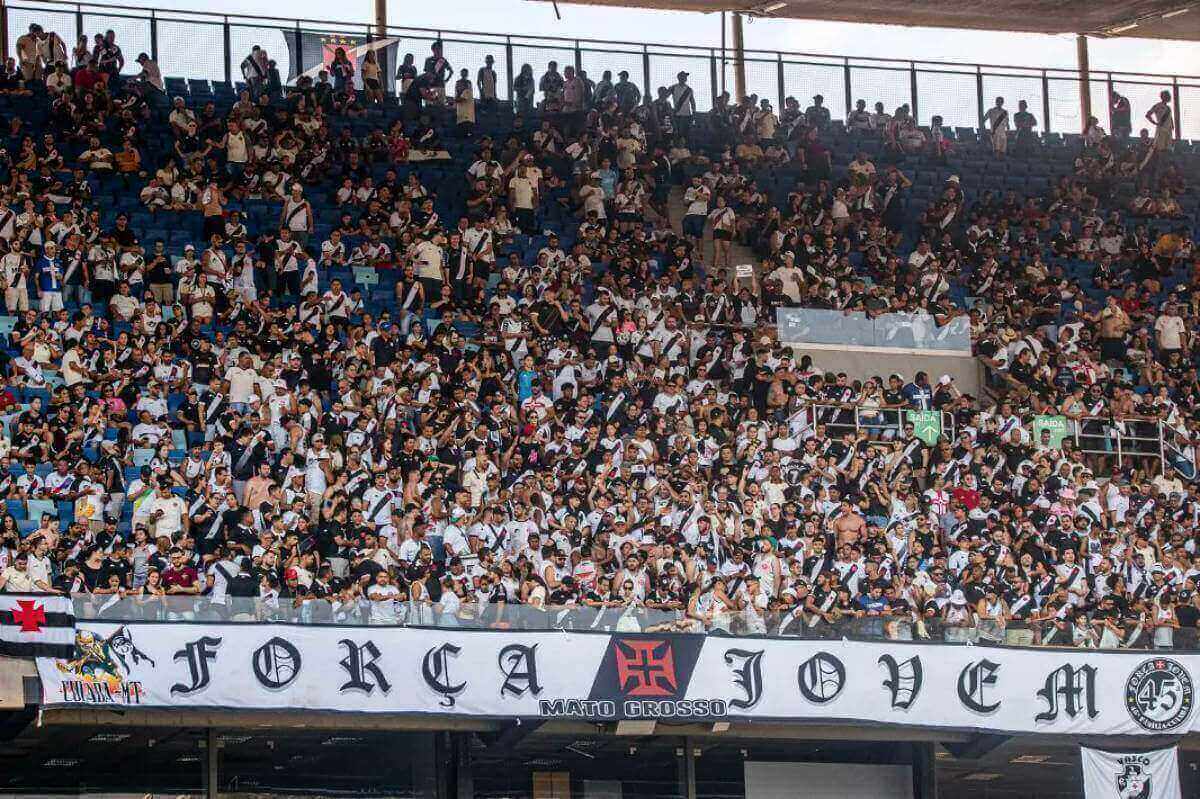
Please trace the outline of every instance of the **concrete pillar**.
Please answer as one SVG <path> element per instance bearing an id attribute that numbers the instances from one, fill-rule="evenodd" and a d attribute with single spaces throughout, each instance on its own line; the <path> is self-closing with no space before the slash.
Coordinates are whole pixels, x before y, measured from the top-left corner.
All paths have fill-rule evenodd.
<path id="1" fill-rule="evenodd" d="M 387 0 L 375 0 L 375 32 L 376 36 L 382 38 L 387 35 Z"/>
<path id="2" fill-rule="evenodd" d="M 913 799 L 937 799 L 939 794 L 937 780 L 935 750 L 936 744 L 929 742 L 920 742 L 911 744 L 911 753 L 913 788 Z"/>
<path id="3" fill-rule="evenodd" d="M 456 786 L 456 794 L 454 799 L 474 799 L 474 793 L 472 767 L 472 754 L 470 745 L 471 733 L 452 733 L 454 745 Z"/>
<path id="4" fill-rule="evenodd" d="M 434 732 L 414 736 L 411 750 L 412 766 L 412 781 L 411 796 L 415 799 L 446 799 L 445 780 L 447 769 L 442 761 L 447 748 L 444 741 L 447 733 Z"/>
<path id="5" fill-rule="evenodd" d="M 692 739 L 685 737 L 683 741 L 682 754 L 678 759 L 678 773 L 679 783 L 678 792 L 681 799 L 696 799 L 697 794 L 696 783 L 696 769 L 694 751 L 694 745 Z"/>
<path id="6" fill-rule="evenodd" d="M 1081 132 L 1086 129 L 1088 119 L 1092 114 L 1090 92 L 1090 69 L 1087 36 L 1083 34 L 1077 34 L 1077 68 L 1080 74 Z"/>
<path id="7" fill-rule="evenodd" d="M 24 682 L 26 677 L 36 678 L 37 674 L 36 668 L 33 660 L 29 658 L 12 658 L 5 656 L 0 656 L 0 710 L 22 710 L 25 706 L 26 702 Z"/>
<path id="8" fill-rule="evenodd" d="M 734 78 L 735 96 L 733 100 L 734 104 L 739 103 L 746 95 L 746 78 L 744 50 L 743 18 L 741 13 L 735 12 L 733 18 L 732 42 L 734 51 Z"/>

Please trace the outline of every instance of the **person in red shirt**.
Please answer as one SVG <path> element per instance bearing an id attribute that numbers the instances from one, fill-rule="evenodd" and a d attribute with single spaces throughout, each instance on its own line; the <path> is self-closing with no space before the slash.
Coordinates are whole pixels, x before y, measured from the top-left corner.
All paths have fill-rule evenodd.
<path id="1" fill-rule="evenodd" d="M 77 70 L 74 77 L 74 84 L 76 88 L 82 91 L 90 91 L 98 85 L 106 84 L 108 76 L 95 69 L 94 62 L 90 60 Z"/>
<path id="2" fill-rule="evenodd" d="M 19 404 L 13 392 L 8 386 L 8 381 L 6 376 L 0 376 L 0 413 L 5 413 L 15 406 Z"/>
<path id="3" fill-rule="evenodd" d="M 170 564 L 162 573 L 162 583 L 168 594 L 200 594 L 200 587 L 197 570 L 186 562 L 183 551 L 178 548 L 174 548 L 169 552 Z"/>
<path id="4" fill-rule="evenodd" d="M 965 509 L 970 512 L 980 505 L 981 494 L 976 486 L 976 482 L 973 474 L 968 473 L 963 477 L 963 484 L 953 489 L 951 493 L 952 498 L 958 503 L 962 504 Z"/>

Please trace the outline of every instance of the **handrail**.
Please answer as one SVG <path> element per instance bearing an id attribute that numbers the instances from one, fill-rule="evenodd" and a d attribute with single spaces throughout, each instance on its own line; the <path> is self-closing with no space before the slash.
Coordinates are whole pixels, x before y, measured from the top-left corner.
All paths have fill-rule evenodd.
<path id="1" fill-rule="evenodd" d="M 1085 455 L 1116 457 L 1119 467 L 1125 459 L 1142 458 L 1155 458 L 1179 471 L 1186 467 L 1192 470 L 1186 477 L 1191 479 L 1200 473 L 1200 468 L 1176 442 L 1186 434 L 1164 423 L 1147 419 L 1114 419 L 1110 417 L 1081 417 L 1067 420 L 1069 426 L 1067 435 L 1076 450 Z M 856 435 L 865 429 L 872 431 L 897 430 L 903 428 L 904 414 L 912 408 L 865 406 L 853 403 L 838 404 L 800 401 L 791 413 L 803 410 L 815 412 L 812 423 L 839 430 L 854 430 Z M 941 411 L 942 433 L 952 441 L 957 433 L 953 414 Z M 1154 425 L 1153 435 L 1124 432 L 1113 421 L 1131 424 Z M 1033 419 L 1023 419 L 1020 427 L 1033 439 Z M 863 413 L 877 413 L 883 418 L 877 422 L 863 420 Z M 1100 430 L 1084 431 L 1087 424 L 1102 425 Z M 1112 448 L 1107 448 L 1091 442 L 1112 442 Z M 853 419 L 844 418 L 852 412 Z"/>
<path id="2" fill-rule="evenodd" d="M 291 30 L 302 24 L 373 28 L 370 21 L 329 20 L 312 18 L 287 18 L 264 15 L 166 9 L 145 6 L 96 2 L 79 3 L 68 0 L 25 0 L 17 3 L 5 3 L 7 9 L 34 11 L 53 9 L 48 7 L 59 7 L 77 14 L 89 13 L 89 9 L 116 16 L 130 16 L 129 12 L 153 13 L 159 21 L 200 23 L 205 21 L 196 17 L 208 17 L 223 23 L 233 20 L 282 23 L 280 28 Z M 821 53 L 783 50 L 744 49 L 748 61 L 755 54 L 767 54 L 772 62 L 782 57 L 823 58 L 896 64 L 895 69 L 909 70 L 914 66 L 929 65 L 983 69 L 1003 69 L 1045 72 L 1079 77 L 1081 71 L 1059 67 L 1039 67 L 969 62 Z M 547 35 L 507 34 L 535 40 L 565 42 L 573 48 L 578 44 L 602 44 L 690 51 L 698 55 L 706 55 L 720 47 L 654 42 L 638 42 L 610 39 L 592 39 Z M 445 28 L 408 27 L 387 25 L 386 34 L 409 32 L 432 34 L 440 38 L 457 35 L 491 36 L 503 38 L 506 34 Z M 1088 74 L 1165 79 L 1200 80 L 1200 76 L 1167 73 L 1132 72 L 1091 69 Z M 1035 75 L 1013 73 L 1002 77 L 1040 77 Z"/>
<path id="3" fill-rule="evenodd" d="M 914 409 L 906 407 L 882 407 L 866 406 L 850 403 L 841 404 L 800 401 L 793 413 L 806 410 L 815 412 L 811 425 L 823 424 L 826 428 L 843 429 L 854 428 L 856 435 L 865 428 L 869 430 L 902 430 L 906 412 Z M 940 410 L 941 430 L 953 440 L 956 434 L 956 424 L 953 414 Z M 877 413 L 884 418 L 877 422 L 862 419 L 864 413 Z M 853 421 L 839 421 L 843 414 L 853 413 Z M 822 414 L 831 415 L 826 419 L 820 418 Z"/>

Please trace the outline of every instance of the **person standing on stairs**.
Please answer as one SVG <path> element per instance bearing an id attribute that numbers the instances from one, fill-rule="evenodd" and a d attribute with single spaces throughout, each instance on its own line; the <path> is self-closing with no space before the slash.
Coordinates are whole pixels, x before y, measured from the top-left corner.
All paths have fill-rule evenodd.
<path id="1" fill-rule="evenodd" d="M 730 260 L 731 243 L 736 229 L 737 216 L 734 210 L 728 206 L 724 195 L 718 194 L 715 201 L 715 207 L 708 215 L 708 219 L 712 226 L 713 254 L 711 264 L 714 269 L 723 267 L 727 269 L 731 267 Z"/>
<path id="2" fill-rule="evenodd" d="M 653 179 L 653 188 L 649 206 L 662 219 L 664 226 L 671 227 L 669 208 L 669 197 L 672 184 L 672 164 L 665 149 L 661 144 L 656 144 L 654 149 L 649 171 Z"/>
<path id="3" fill-rule="evenodd" d="M 699 175 L 692 177 L 692 185 L 685 190 L 683 199 L 686 206 L 685 216 L 682 221 L 682 232 L 694 249 L 700 249 L 702 245 L 704 230 L 708 218 L 709 204 L 711 197 L 711 191 L 702 181 Z"/>

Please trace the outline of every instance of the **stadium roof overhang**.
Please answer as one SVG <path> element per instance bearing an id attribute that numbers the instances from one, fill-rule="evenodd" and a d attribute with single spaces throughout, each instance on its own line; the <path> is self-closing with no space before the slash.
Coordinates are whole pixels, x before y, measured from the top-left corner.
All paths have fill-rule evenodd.
<path id="1" fill-rule="evenodd" d="M 1110 0 L 1101 4 L 1088 0 L 923 0 L 755 0 L 744 2 L 725 0 L 557 0 L 557 2 L 667 10 L 682 10 L 706 13 L 729 11 L 765 18 L 798 19 L 1054 34 L 1075 33 L 1107 37 L 1116 36 L 1200 41 L 1200 3 L 1177 0 Z"/>

